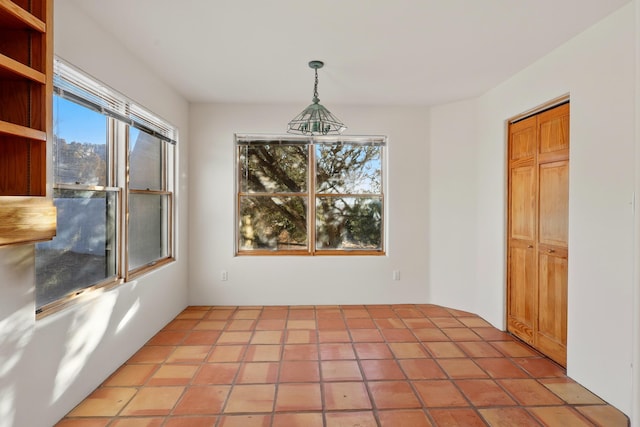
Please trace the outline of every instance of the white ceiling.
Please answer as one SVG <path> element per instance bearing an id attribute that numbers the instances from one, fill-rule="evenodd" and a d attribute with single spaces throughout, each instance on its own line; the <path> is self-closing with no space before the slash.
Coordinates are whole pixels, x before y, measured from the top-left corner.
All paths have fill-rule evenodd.
<path id="1" fill-rule="evenodd" d="M 438 104 L 480 95 L 623 5 L 630 0 L 79 0 L 71 0 L 191 102 L 310 103 L 313 90 L 313 72 L 306 64 L 311 60 L 323 60 L 326 66 L 319 71 L 319 95 L 323 104 L 424 105 Z"/>

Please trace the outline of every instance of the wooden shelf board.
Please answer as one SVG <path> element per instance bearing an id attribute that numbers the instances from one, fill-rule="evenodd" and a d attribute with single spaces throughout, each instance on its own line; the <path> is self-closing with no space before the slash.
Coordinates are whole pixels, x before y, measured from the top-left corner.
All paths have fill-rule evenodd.
<path id="1" fill-rule="evenodd" d="M 52 200 L 42 197 L 30 197 L 10 196 L 8 197 L 0 197 L 0 246 L 28 243 L 51 240 L 56 235 L 56 208 L 53 204 Z"/>
<path id="2" fill-rule="evenodd" d="M 38 71 L 7 56 L 0 54 L 0 75 L 5 76 L 13 76 L 16 78 L 26 78 L 41 84 L 46 84 L 46 77 L 44 73 Z"/>
<path id="3" fill-rule="evenodd" d="M 35 30 L 42 33 L 46 33 L 46 25 L 43 21 L 39 19 L 9 0 L 0 0 L 0 27 L 16 29 L 28 29 Z"/>
<path id="4" fill-rule="evenodd" d="M 1 121 L 0 119 L 0 134 L 6 134 L 35 140 L 46 141 L 47 137 L 46 132 L 39 130 L 26 127 L 7 122 Z"/>

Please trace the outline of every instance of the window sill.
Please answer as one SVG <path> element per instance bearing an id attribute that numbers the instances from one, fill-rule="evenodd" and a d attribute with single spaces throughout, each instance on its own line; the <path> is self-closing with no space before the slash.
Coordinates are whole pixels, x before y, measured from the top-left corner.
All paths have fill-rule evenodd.
<path id="1" fill-rule="evenodd" d="M 3 246 L 37 242 L 50 240 L 56 235 L 56 209 L 51 199 L 40 197 L 16 196 L 4 196 L 0 198 L 0 247 Z"/>

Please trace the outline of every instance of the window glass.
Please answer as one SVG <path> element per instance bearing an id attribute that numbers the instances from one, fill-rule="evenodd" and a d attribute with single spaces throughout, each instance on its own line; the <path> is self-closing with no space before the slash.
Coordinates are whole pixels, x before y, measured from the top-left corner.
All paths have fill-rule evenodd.
<path id="1" fill-rule="evenodd" d="M 382 137 L 343 137 L 339 140 L 316 138 L 289 140 L 285 137 L 257 135 L 236 135 L 238 163 L 237 247 L 237 254 L 304 254 L 352 252 L 383 254 L 384 215 L 383 176 L 383 152 L 386 139 Z"/>
<path id="2" fill-rule="evenodd" d="M 251 193 L 275 193 L 279 192 L 290 193 L 299 193 L 307 190 L 308 146 L 304 145 L 277 145 L 259 144 L 257 145 L 245 145 L 239 147 L 239 159 L 240 187 L 242 192 Z"/>
<path id="3" fill-rule="evenodd" d="M 56 183 L 107 186 L 107 117 L 99 113 L 56 95 L 54 99 L 54 130 L 53 153 L 54 177 Z"/>
<path id="4" fill-rule="evenodd" d="M 307 231 L 307 199 L 303 197 L 279 197 L 257 196 L 242 196 L 240 200 L 240 213 L 239 224 L 240 240 L 239 244 L 241 249 L 246 250 L 256 249 L 279 250 L 307 250 L 308 246 Z"/>
<path id="5" fill-rule="evenodd" d="M 316 149 L 316 193 L 358 194 L 363 193 L 380 193 L 382 188 L 381 173 L 381 147 L 375 145 L 349 144 L 340 143 L 336 144 L 317 144 Z"/>
<path id="6" fill-rule="evenodd" d="M 163 162 L 162 149 L 163 141 L 147 133 L 129 126 L 129 136 L 130 188 L 135 189 L 163 190 Z"/>
<path id="7" fill-rule="evenodd" d="M 57 209 L 57 233 L 53 240 L 36 244 L 36 302 L 39 307 L 62 298 L 71 293 L 105 280 L 117 274 L 117 245 L 115 228 L 117 207 L 117 192 L 79 190 L 54 190 L 54 204 Z"/>
<path id="8" fill-rule="evenodd" d="M 157 260 L 168 256 L 168 237 L 167 230 L 169 207 L 169 196 L 165 195 L 133 193 L 129 195 L 128 250 L 128 266 L 130 270 L 149 264 Z"/>
<path id="9" fill-rule="evenodd" d="M 360 249 L 381 250 L 382 222 L 381 199 L 364 197 L 317 197 L 316 202 L 316 248 L 321 249 L 343 249 L 347 250 Z"/>

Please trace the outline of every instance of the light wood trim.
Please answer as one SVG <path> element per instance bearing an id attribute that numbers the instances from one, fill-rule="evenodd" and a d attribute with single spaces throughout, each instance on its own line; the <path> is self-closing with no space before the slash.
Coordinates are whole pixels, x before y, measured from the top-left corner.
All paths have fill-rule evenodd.
<path id="1" fill-rule="evenodd" d="M 31 197 L 11 197 L 0 197 L 0 246 L 50 240 L 56 235 L 56 208 L 50 199 Z"/>
<path id="2" fill-rule="evenodd" d="M 41 141 L 47 141 L 47 133 L 43 131 L 3 121 L 0 120 L 0 134 L 5 134 Z"/>
<path id="3" fill-rule="evenodd" d="M 0 23 L 9 28 L 18 28 L 25 27 L 44 33 L 46 32 L 46 24 L 41 20 L 9 0 L 0 0 Z"/>
<path id="4" fill-rule="evenodd" d="M 17 76 L 24 77 L 41 84 L 46 84 L 47 78 L 44 73 L 38 71 L 7 56 L 0 54 L 0 72 L 15 74 Z"/>
<path id="5" fill-rule="evenodd" d="M 571 94 L 567 93 L 542 104 L 533 108 L 523 112 L 509 119 L 508 122 L 512 124 L 534 115 L 562 104 L 570 101 L 570 95 Z"/>

